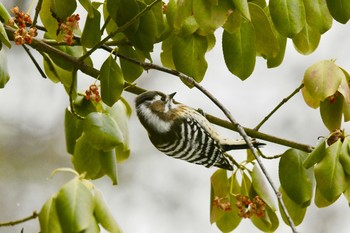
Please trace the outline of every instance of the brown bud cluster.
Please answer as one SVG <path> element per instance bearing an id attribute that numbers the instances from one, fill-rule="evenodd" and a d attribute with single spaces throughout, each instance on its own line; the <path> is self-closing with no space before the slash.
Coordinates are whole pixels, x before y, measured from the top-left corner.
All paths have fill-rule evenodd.
<path id="1" fill-rule="evenodd" d="M 339 140 L 340 138 L 341 142 L 343 142 L 345 138 L 344 131 L 340 130 L 341 129 L 337 129 L 333 131 L 330 136 L 327 140 L 328 147 L 329 146 L 333 144 Z"/>
<path id="2" fill-rule="evenodd" d="M 98 86 L 96 84 L 92 84 L 91 86 L 90 84 L 89 90 L 87 90 L 85 91 L 86 97 L 87 100 L 91 100 L 97 102 L 99 102 L 101 99 L 98 89 Z"/>
<path id="3" fill-rule="evenodd" d="M 30 15 L 19 10 L 18 6 L 16 6 L 11 9 L 11 11 L 14 15 L 14 18 L 10 19 L 9 24 L 10 25 L 12 26 L 17 25 L 18 29 L 14 32 L 14 40 L 16 44 L 17 45 L 21 45 L 27 43 L 27 44 L 31 44 L 32 42 L 32 38 L 36 36 L 37 36 L 37 28 L 35 27 L 30 27 L 28 31 L 25 25 L 30 24 L 32 24 L 32 21 Z"/>
<path id="4" fill-rule="evenodd" d="M 248 196 L 241 195 L 237 195 L 236 198 L 237 200 L 236 205 L 239 211 L 239 216 L 243 218 L 250 218 L 254 215 L 259 218 L 264 216 L 265 214 L 266 209 L 266 205 L 264 201 L 258 196 L 255 196 L 252 201 Z"/>
<path id="5" fill-rule="evenodd" d="M 79 14 L 74 14 L 69 17 L 67 17 L 65 21 L 60 23 L 59 26 L 59 30 L 62 34 L 63 32 L 63 39 L 67 44 L 71 45 L 73 42 L 73 30 L 78 29 L 79 27 L 79 22 L 80 18 Z"/>
<path id="6" fill-rule="evenodd" d="M 227 198 L 223 198 L 215 197 L 213 201 L 213 205 L 218 207 L 220 209 L 224 211 L 228 211 L 232 210 L 230 200 Z"/>

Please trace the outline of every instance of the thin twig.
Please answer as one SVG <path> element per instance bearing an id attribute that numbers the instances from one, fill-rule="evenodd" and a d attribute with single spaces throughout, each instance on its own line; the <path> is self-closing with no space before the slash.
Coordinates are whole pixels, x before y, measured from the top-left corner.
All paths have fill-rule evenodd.
<path id="1" fill-rule="evenodd" d="M 111 19 L 110 15 L 108 15 L 108 16 L 100 30 L 101 34 L 102 35 L 107 26 Z"/>
<path id="2" fill-rule="evenodd" d="M 72 81 L 71 86 L 69 90 L 69 95 L 70 109 L 71 113 L 77 117 L 79 119 L 83 120 L 86 118 L 78 114 L 75 110 L 73 95 L 74 90 L 75 88 L 76 82 L 77 76 L 76 78 L 77 72 L 77 70 L 74 70 L 73 73 Z"/>
<path id="3" fill-rule="evenodd" d="M 39 17 L 39 12 L 40 12 L 43 0 L 38 0 L 38 2 L 35 9 L 35 13 L 32 26 L 35 27 L 37 23 L 38 15 Z"/>
<path id="4" fill-rule="evenodd" d="M 281 101 L 267 116 L 254 128 L 257 132 L 263 124 L 278 110 L 281 106 L 287 102 L 296 94 L 303 88 L 304 84 L 302 83 L 299 87 L 295 89 L 292 93 Z"/>
<path id="5" fill-rule="evenodd" d="M 258 147 L 257 150 L 261 156 L 262 158 L 266 159 L 270 159 L 270 160 L 279 158 L 283 155 L 281 154 L 280 154 L 272 156 L 268 156 L 264 155 L 260 149 Z"/>
<path id="6" fill-rule="evenodd" d="M 22 46 L 32 61 L 37 69 L 41 75 L 42 77 L 46 79 L 47 77 L 45 73 L 41 68 L 37 61 L 35 59 L 31 52 L 27 46 L 23 44 Z"/>
<path id="7" fill-rule="evenodd" d="M 38 213 L 35 211 L 34 211 L 31 216 L 25 217 L 25 218 L 13 221 L 6 222 L 0 223 L 0 227 L 11 226 L 17 225 L 25 222 L 36 218 L 38 217 Z"/>

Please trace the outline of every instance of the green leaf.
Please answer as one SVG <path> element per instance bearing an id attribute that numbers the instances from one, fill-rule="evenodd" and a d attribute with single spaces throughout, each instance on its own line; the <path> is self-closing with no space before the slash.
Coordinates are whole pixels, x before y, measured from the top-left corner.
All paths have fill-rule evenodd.
<path id="1" fill-rule="evenodd" d="M 243 80 L 249 77 L 253 71 L 255 66 L 256 55 L 255 34 L 253 24 L 243 18 L 241 18 L 241 22 L 240 29 L 232 33 L 232 34 L 226 31 L 223 32 L 222 43 L 224 57 L 226 65 L 231 73 Z"/>
<path id="2" fill-rule="evenodd" d="M 265 12 L 260 6 L 253 3 L 249 3 L 249 8 L 251 17 L 251 21 L 254 27 L 256 36 L 256 51 L 265 58 L 271 58 L 276 57 L 280 49 L 278 41 L 274 31 L 273 30 L 273 25 L 270 19 Z"/>
<path id="3" fill-rule="evenodd" d="M 267 207 L 265 212 L 265 216 L 259 218 L 254 215 L 251 218 L 252 223 L 259 229 L 264 232 L 273 232 L 277 229 L 279 225 L 279 221 L 277 216 L 275 212 L 268 206 Z"/>
<path id="4" fill-rule="evenodd" d="M 205 36 L 214 33 L 216 29 L 224 24 L 231 10 L 231 5 L 230 7 L 229 1 L 219 1 L 218 4 L 212 4 L 206 0 L 193 0 L 193 13 L 195 20 L 198 24 L 200 28 L 199 34 Z"/>
<path id="5" fill-rule="evenodd" d="M 301 90 L 303 98 L 306 104 L 310 107 L 316 109 L 320 106 L 320 101 L 316 98 L 315 98 L 309 93 L 305 87 L 304 86 Z"/>
<path id="6" fill-rule="evenodd" d="M 344 196 L 348 202 L 348 205 L 350 205 L 350 186 L 348 186 L 344 192 L 344 194 L 343 192 Z"/>
<path id="7" fill-rule="evenodd" d="M 116 163 L 115 152 L 114 150 L 106 151 L 98 150 L 94 148 L 86 138 L 84 134 L 77 140 L 76 144 L 73 157 L 72 158 L 72 162 L 76 171 L 80 174 L 85 173 L 85 177 L 89 179 L 97 179 L 105 175 L 109 176 L 113 182 L 113 186 L 117 184 L 117 178 Z"/>
<path id="8" fill-rule="evenodd" d="M 108 10 L 109 14 L 114 22 L 116 22 L 119 27 L 123 26 L 125 24 L 138 14 L 140 10 L 139 7 L 138 2 L 135 0 L 106 0 L 107 12 Z M 139 26 L 139 20 L 135 20 L 137 21 L 131 25 L 127 30 L 130 32 L 135 32 Z"/>
<path id="9" fill-rule="evenodd" d="M 329 30 L 331 28 L 332 24 L 332 16 L 331 16 L 327 7 L 326 0 L 304 0 L 304 5 L 305 7 L 307 24 L 309 25 L 320 33 L 322 34 Z"/>
<path id="10" fill-rule="evenodd" d="M 222 217 L 218 220 L 216 222 L 217 227 L 223 232 L 231 232 L 238 227 L 242 219 L 238 214 L 238 209 L 236 205 L 235 206 L 236 200 L 236 198 L 232 197 L 231 198 L 231 206 L 232 210 L 224 213 Z M 239 183 L 236 180 L 237 184 Z"/>
<path id="11" fill-rule="evenodd" d="M 91 193 L 85 186 L 78 178 L 74 178 L 74 179 L 65 184 L 59 191 L 57 195 L 56 202 L 56 208 L 58 216 L 63 232 L 79 232 L 83 231 L 88 228 L 93 215 L 94 203 L 93 198 Z"/>
<path id="12" fill-rule="evenodd" d="M 4 3 L 0 2 L 0 21 L 6 24 L 8 23 L 11 18 L 11 16 L 4 5 L 2 4 Z"/>
<path id="13" fill-rule="evenodd" d="M 336 200 L 340 195 L 334 200 L 330 201 L 327 200 L 322 194 L 317 186 L 316 185 L 315 198 L 315 205 L 319 208 L 323 208 L 329 206 L 336 201 Z"/>
<path id="14" fill-rule="evenodd" d="M 272 19 L 277 30 L 281 34 L 287 37 L 292 38 L 297 34 L 304 28 L 306 19 L 305 12 L 304 3 L 303 5 L 303 0 L 269 0 L 269 7 Z"/>
<path id="15" fill-rule="evenodd" d="M 114 33 L 117 29 L 118 31 L 118 26 L 116 22 L 110 17 L 107 4 L 103 4 L 103 12 L 104 22 L 107 22 L 108 19 L 108 22 L 106 26 L 106 30 L 107 34 L 109 34 Z M 118 42 L 123 41 L 127 39 L 125 35 L 121 32 L 119 32 L 111 38 L 114 41 L 118 43 Z"/>
<path id="16" fill-rule="evenodd" d="M 269 189 L 268 190 L 269 187 L 267 183 L 266 182 L 265 177 L 261 171 L 260 170 L 258 165 L 256 163 L 253 168 L 252 175 L 252 183 L 254 190 L 263 201 L 274 211 L 276 210 L 276 206 L 272 195 Z"/>
<path id="17" fill-rule="evenodd" d="M 117 165 L 115 149 L 111 151 L 105 152 L 100 151 L 98 156 L 100 161 L 101 167 L 101 171 L 102 175 L 107 175 L 112 180 L 112 184 L 115 185 L 119 184 L 118 183 L 117 172 Z"/>
<path id="18" fill-rule="evenodd" d="M 334 94 L 338 89 L 344 76 L 344 74 L 340 68 L 332 61 L 326 60 L 322 60 L 312 65 L 305 71 L 304 78 L 303 82 L 307 91 L 310 95 L 310 96 L 316 100 L 323 101 L 328 97 Z"/>
<path id="19" fill-rule="evenodd" d="M 120 233 L 122 232 L 119 226 L 113 217 L 113 216 L 105 202 L 102 195 L 101 191 L 96 188 L 94 190 L 94 204 L 95 202 L 94 213 L 96 219 L 103 227 L 105 229 L 110 232 L 116 233 Z"/>
<path id="20" fill-rule="evenodd" d="M 310 205 L 313 193 L 313 185 L 314 181 L 313 174 L 313 169 L 306 169 L 303 165 L 304 160 L 308 155 L 307 153 L 299 150 L 293 149 L 289 149 L 282 155 L 279 164 L 279 177 L 281 185 L 283 189 L 291 200 L 299 205 L 305 207 Z"/>
<path id="21" fill-rule="evenodd" d="M 105 152 L 95 149 L 86 138 L 85 134 L 84 134 L 76 140 L 76 144 L 74 148 L 74 153 L 72 158 L 72 162 L 76 171 L 80 174 L 86 173 L 85 176 L 88 179 L 97 179 L 104 175 L 101 168 L 100 157 L 104 156 L 108 156 L 108 154 L 114 154 L 111 151 Z"/>
<path id="22" fill-rule="evenodd" d="M 224 215 L 224 211 L 223 211 L 213 204 L 214 200 L 215 197 L 222 198 L 230 197 L 229 196 L 230 191 L 229 187 L 229 183 L 227 178 L 227 174 L 226 170 L 222 169 L 218 169 L 211 177 L 211 190 L 210 211 L 210 220 L 211 224 L 219 220 Z"/>
<path id="23" fill-rule="evenodd" d="M 51 9 L 52 13 L 54 13 L 56 17 L 62 21 L 73 14 L 77 6 L 76 0 L 51 0 Z"/>
<path id="24" fill-rule="evenodd" d="M 245 196 L 250 196 L 251 191 L 252 187 L 252 183 L 249 177 L 246 173 L 243 173 L 242 178 L 241 187 L 241 191 L 240 193 Z"/>
<path id="25" fill-rule="evenodd" d="M 95 9 L 92 3 L 91 4 L 91 0 L 79 0 L 80 3 L 84 8 L 87 12 L 88 13 L 88 17 L 94 18 L 92 17 L 94 17 Z"/>
<path id="26" fill-rule="evenodd" d="M 76 141 L 81 135 L 83 131 L 83 127 L 82 120 L 79 119 L 74 115 L 67 108 L 65 111 L 65 116 L 64 120 L 65 130 L 66 148 L 68 153 L 73 154 L 76 142 Z"/>
<path id="27" fill-rule="evenodd" d="M 84 133 L 91 146 L 98 150 L 109 151 L 113 149 L 118 145 L 124 141 L 122 133 L 119 128 L 117 124 L 111 116 L 101 113 L 97 112 L 93 112 L 86 116 L 83 125 Z"/>
<path id="28" fill-rule="evenodd" d="M 123 74 L 120 68 L 116 62 L 113 58 L 111 54 L 102 65 L 99 78 L 101 83 L 101 95 L 102 101 L 108 105 L 108 106 L 112 106 L 120 97 L 124 87 L 124 79 Z"/>
<path id="29" fill-rule="evenodd" d="M 180 1 L 170 0 L 167 6 L 166 15 L 167 20 L 171 30 L 175 30 L 175 32 L 179 31 L 181 28 L 185 19 L 186 19 L 190 16 L 193 15 L 193 0 L 184 1 Z"/>
<path id="30" fill-rule="evenodd" d="M 329 11 L 333 18 L 339 22 L 343 24 L 347 23 L 347 22 L 350 18 L 350 2 L 347 0 L 326 0 Z"/>
<path id="31" fill-rule="evenodd" d="M 120 63 L 121 69 L 122 70 L 125 81 L 132 83 L 138 78 L 140 77 L 144 70 L 141 66 L 133 63 L 124 59 L 120 59 Z M 139 50 L 135 49 L 131 46 L 119 46 L 118 53 L 129 58 L 131 58 L 141 62 L 145 60 L 145 56 Z"/>
<path id="32" fill-rule="evenodd" d="M 40 18 L 50 38 L 55 39 L 57 38 L 57 33 L 59 25 L 57 19 L 53 17 L 51 10 L 51 8 L 52 0 L 43 0 L 42 3 L 40 13 L 39 11 Z"/>
<path id="33" fill-rule="evenodd" d="M 157 34 L 157 24 L 156 19 L 152 11 L 147 11 L 142 14 L 142 15 L 139 20 L 139 24 L 137 29 L 135 32 L 131 32 L 128 30 L 124 32 L 134 46 L 139 49 L 143 51 L 149 52 L 153 51 L 153 44 L 155 43 Z M 143 2 L 138 2 L 140 10 L 144 9 L 146 6 Z"/>
<path id="34" fill-rule="evenodd" d="M 56 209 L 56 198 L 57 197 L 53 196 L 48 200 L 46 202 L 41 209 L 39 214 L 40 232 L 43 233 L 49 233 L 53 232 L 60 233 L 62 232 L 62 228 L 60 224 Z"/>
<path id="35" fill-rule="evenodd" d="M 304 55 L 307 55 L 315 51 L 320 41 L 321 35 L 319 31 L 311 27 L 306 23 L 304 28 L 297 34 L 293 37 L 293 42 L 294 46 L 298 52 Z"/>
<path id="36" fill-rule="evenodd" d="M 6 45 L 9 48 L 11 48 L 11 44 L 8 37 L 5 29 L 2 23 L 0 21 L 0 44 L 2 43 Z M 1 47 L 0 49 L 1 51 Z"/>
<path id="37" fill-rule="evenodd" d="M 287 210 L 289 215 L 292 219 L 294 224 L 297 226 L 302 222 L 304 218 L 306 213 L 307 207 L 303 207 L 303 206 L 295 202 L 291 199 L 288 196 L 285 192 L 281 186 L 279 189 L 279 190 L 282 195 L 282 199 L 285 206 Z M 289 225 L 289 222 L 281 207 L 280 203 L 279 206 L 279 207 L 282 218 L 285 224 Z"/>
<path id="38" fill-rule="evenodd" d="M 326 99 L 320 103 L 320 111 L 322 120 L 326 127 L 331 131 L 333 131 L 337 129 L 340 129 L 342 120 L 342 115 L 344 98 L 341 94 L 337 94 L 332 97 L 330 97 Z"/>
<path id="39" fill-rule="evenodd" d="M 93 8 L 94 9 L 94 13 L 92 14 L 88 14 L 86 19 L 84 28 L 81 37 L 80 41 L 83 46 L 89 48 L 91 48 L 97 43 L 101 40 L 101 36 L 100 25 L 101 15 L 99 11 L 97 9 Z"/>
<path id="40" fill-rule="evenodd" d="M 346 137 L 345 137 L 343 142 L 342 143 L 342 148 L 341 148 L 339 160 L 342 165 L 343 168 L 346 174 L 350 175 L 350 139 Z"/>
<path id="41" fill-rule="evenodd" d="M 287 41 L 287 37 L 284 36 L 280 34 L 276 31 L 277 41 L 278 45 L 279 43 L 279 48 L 280 48 L 277 55 L 276 56 L 271 58 L 267 58 L 267 67 L 269 68 L 273 68 L 279 66 L 282 62 L 284 58 L 286 47 Z"/>
<path id="42" fill-rule="evenodd" d="M 242 15 L 244 17 L 249 21 L 251 21 L 251 17 L 250 17 L 251 12 L 249 11 L 248 2 L 247 0 L 232 0 L 233 3 L 236 9 L 238 9 L 238 10 Z"/>
<path id="43" fill-rule="evenodd" d="M 194 33 L 199 29 L 199 26 L 194 16 L 195 15 L 190 15 L 192 16 L 187 17 L 183 22 L 182 26 L 178 34 L 179 36 L 184 37 L 189 36 Z"/>
<path id="44" fill-rule="evenodd" d="M 5 50 L 0 50 L 0 88 L 4 88 L 6 84 L 9 80 L 10 79 L 9 75 L 7 71 L 7 58 L 5 52 Z"/>
<path id="45" fill-rule="evenodd" d="M 231 13 L 229 15 L 224 25 L 223 26 L 224 30 L 230 33 L 231 34 L 238 30 L 239 30 L 241 22 L 241 15 L 239 11 L 234 9 L 233 9 Z"/>
<path id="46" fill-rule="evenodd" d="M 164 33 L 166 34 L 167 29 L 165 28 L 169 26 L 165 24 L 164 20 L 165 18 L 163 12 L 163 3 L 164 2 L 160 1 L 154 5 L 151 9 L 152 12 L 156 21 L 156 41 L 159 41 L 157 42 L 164 41 L 161 39 Z M 148 5 L 152 3 L 153 3 L 154 0 L 144 0 L 144 2 Z"/>
<path id="47" fill-rule="evenodd" d="M 129 142 L 129 131 L 128 126 L 129 120 L 131 113 L 130 107 L 127 102 L 122 99 L 121 100 L 114 104 L 111 108 L 107 108 L 106 110 L 114 120 L 117 124 L 123 136 L 123 144 L 119 145 L 115 148 L 116 152 L 117 162 L 121 162 L 125 160 L 129 157 L 130 153 Z"/>
<path id="48" fill-rule="evenodd" d="M 230 195 L 231 203 L 231 210 L 229 211 L 225 211 L 221 218 L 216 221 L 216 224 L 219 229 L 223 232 L 230 232 L 232 231 L 238 226 L 242 219 L 238 214 L 238 208 L 236 205 L 237 199 L 232 195 Z M 229 179 L 228 181 L 231 181 L 230 185 L 231 187 L 230 194 L 236 194 L 240 193 L 240 188 L 239 184 L 235 175 L 232 175 Z"/>
<path id="49" fill-rule="evenodd" d="M 303 164 L 303 166 L 307 169 L 311 168 L 312 166 L 321 161 L 324 157 L 326 153 L 326 139 L 328 138 L 324 138 L 319 144 L 308 156 L 304 161 Z"/>
<path id="50" fill-rule="evenodd" d="M 346 77 L 347 78 L 343 78 L 340 86 L 338 90 L 344 98 L 343 106 L 344 120 L 346 122 L 350 120 L 350 87 L 348 83 L 349 78 L 349 74 L 344 70 L 342 69 Z"/>
<path id="51" fill-rule="evenodd" d="M 90 224 L 86 230 L 85 229 L 84 233 L 93 233 L 100 232 L 100 228 L 95 218 L 94 217 L 93 215 L 90 220 Z"/>
<path id="52" fill-rule="evenodd" d="M 326 200 L 330 202 L 334 202 L 344 191 L 348 185 L 344 171 L 339 159 L 341 148 L 341 143 L 339 139 L 338 141 L 333 144 L 326 149 L 326 154 L 324 158 L 316 165 L 314 171 L 315 171 L 315 175 L 317 186 L 322 195 Z"/>
<path id="53" fill-rule="evenodd" d="M 207 67 L 207 63 L 205 59 L 205 54 L 207 50 L 208 46 L 206 37 L 201 36 L 194 34 L 184 37 L 175 37 L 173 46 L 172 47 L 172 52 L 174 64 L 176 69 L 181 72 L 193 78 L 198 82 L 202 81 L 206 71 Z"/>
<path id="54" fill-rule="evenodd" d="M 173 59 L 172 48 L 174 43 L 175 37 L 176 36 L 170 36 L 162 42 L 162 51 L 160 55 L 161 61 L 164 66 L 173 69 L 175 69 L 175 67 Z"/>

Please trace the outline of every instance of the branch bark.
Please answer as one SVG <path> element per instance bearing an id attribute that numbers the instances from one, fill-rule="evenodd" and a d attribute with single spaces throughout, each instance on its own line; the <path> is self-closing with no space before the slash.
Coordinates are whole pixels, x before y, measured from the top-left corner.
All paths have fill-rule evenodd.
<path id="1" fill-rule="evenodd" d="M 26 217 L 18 220 L 6 222 L 0 223 L 0 227 L 11 226 L 17 225 L 36 218 L 39 216 L 37 212 L 35 211 L 34 211 L 31 216 Z"/>

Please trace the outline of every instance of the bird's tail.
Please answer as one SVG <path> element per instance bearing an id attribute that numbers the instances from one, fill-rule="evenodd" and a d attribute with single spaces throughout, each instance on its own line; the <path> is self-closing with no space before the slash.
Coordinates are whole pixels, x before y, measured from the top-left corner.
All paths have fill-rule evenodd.
<path id="1" fill-rule="evenodd" d="M 240 149 L 248 149 L 249 147 L 245 141 L 243 140 L 234 140 L 236 141 L 229 140 L 225 140 L 221 145 L 222 149 L 225 151 L 235 150 Z M 251 140 L 251 141 L 254 147 L 257 148 L 267 144 L 259 142 L 254 139 Z"/>
<path id="2" fill-rule="evenodd" d="M 214 166 L 217 167 L 228 170 L 231 170 L 232 172 L 233 168 L 233 167 L 229 160 L 224 156 L 219 156 L 217 161 L 215 162 Z"/>

